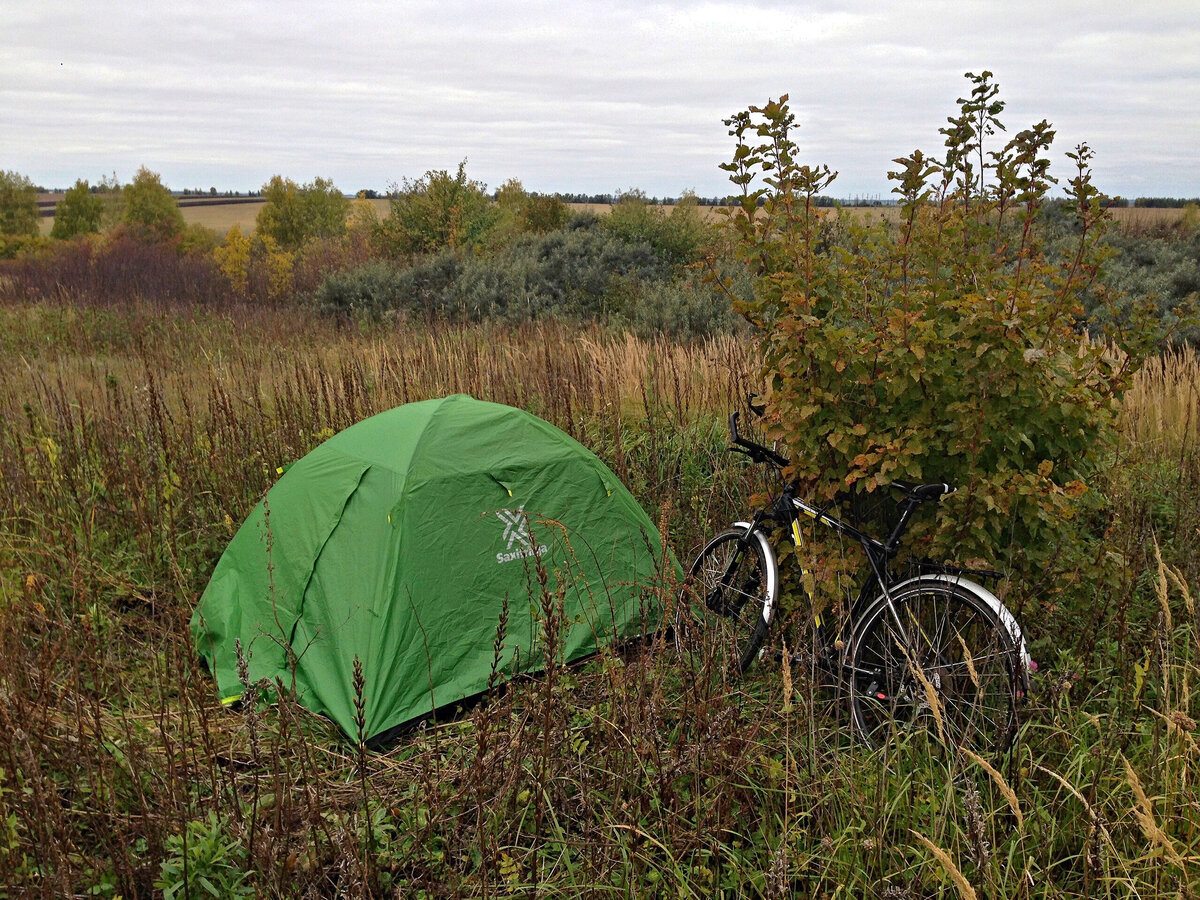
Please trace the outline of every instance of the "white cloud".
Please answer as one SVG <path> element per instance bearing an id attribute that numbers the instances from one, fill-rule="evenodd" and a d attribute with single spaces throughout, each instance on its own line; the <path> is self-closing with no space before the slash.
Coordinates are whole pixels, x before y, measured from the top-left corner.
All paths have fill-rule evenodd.
<path id="1" fill-rule="evenodd" d="M 736 110 L 788 91 L 801 126 L 796 136 L 806 154 L 841 171 L 835 193 L 885 193 L 890 160 L 915 148 L 939 149 L 937 130 L 967 87 L 964 71 L 993 70 L 1009 105 L 1005 118 L 1014 130 L 1047 117 L 1058 127 L 1060 150 L 1086 139 L 1097 149 L 1097 181 L 1113 193 L 1200 194 L 1200 163 L 1193 147 L 1200 127 L 1200 23 L 1193 2 L 1143 4 L 971 0 L 799 2 L 521 3 L 413 2 L 228 2 L 219 4 L 4 0 L 0 65 L 0 166 L 25 172 L 39 182 L 58 185 L 116 170 L 126 177 L 144 162 L 176 186 L 256 187 L 277 171 L 299 179 L 330 174 L 344 189 L 378 186 L 468 157 L 470 175 L 494 185 L 514 175 L 532 189 L 602 191 L 637 185 L 652 193 L 724 193 L 728 187 L 717 167 L 731 149 L 721 120 Z"/>

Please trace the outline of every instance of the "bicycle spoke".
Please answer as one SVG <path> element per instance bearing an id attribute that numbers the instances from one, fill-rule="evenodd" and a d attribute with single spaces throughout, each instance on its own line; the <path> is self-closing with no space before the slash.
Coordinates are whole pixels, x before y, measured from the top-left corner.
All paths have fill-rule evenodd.
<path id="1" fill-rule="evenodd" d="M 1003 631 L 992 615 L 965 592 L 948 585 L 919 585 L 900 591 L 894 600 L 904 629 L 898 631 L 886 607 L 877 608 L 870 626 L 859 636 L 854 651 L 852 679 L 856 720 L 869 739 L 879 742 L 890 732 L 906 728 L 921 718 L 936 719 L 947 742 L 988 747 L 1003 745 L 1010 735 L 1014 712 L 1016 656 L 1007 632 Z"/>

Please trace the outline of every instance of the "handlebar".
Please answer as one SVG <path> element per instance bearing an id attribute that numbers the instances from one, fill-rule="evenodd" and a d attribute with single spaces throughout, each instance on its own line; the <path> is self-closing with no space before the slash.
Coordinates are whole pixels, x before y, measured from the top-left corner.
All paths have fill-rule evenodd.
<path id="1" fill-rule="evenodd" d="M 739 436 L 738 432 L 737 423 L 740 413 L 736 411 L 730 414 L 729 421 L 729 426 L 731 441 L 734 446 L 730 448 L 732 451 L 744 453 L 756 462 L 770 462 L 781 468 L 788 466 L 790 461 L 771 449 L 762 445 Z"/>

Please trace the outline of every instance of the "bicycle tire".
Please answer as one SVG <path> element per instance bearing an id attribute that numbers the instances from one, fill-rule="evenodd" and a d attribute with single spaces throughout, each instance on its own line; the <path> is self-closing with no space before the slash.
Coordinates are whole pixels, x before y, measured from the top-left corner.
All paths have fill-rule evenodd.
<path id="1" fill-rule="evenodd" d="M 980 753 L 1004 753 L 1015 737 L 1018 698 L 1022 695 L 1021 655 L 1013 637 L 992 608 L 973 592 L 952 582 L 918 581 L 894 590 L 892 600 L 909 642 L 898 640 L 902 634 L 884 597 L 873 602 L 855 625 L 848 677 L 852 719 L 859 734 L 875 747 L 922 724 L 948 745 L 965 746 Z"/>
<path id="2" fill-rule="evenodd" d="M 755 534 L 748 537 L 745 528 L 734 527 L 719 533 L 704 546 L 691 567 L 680 596 L 676 612 L 675 631 L 676 649 L 697 663 L 713 662 L 726 674 L 741 675 L 750 668 L 766 638 L 770 623 L 763 610 L 773 611 L 778 574 Z"/>

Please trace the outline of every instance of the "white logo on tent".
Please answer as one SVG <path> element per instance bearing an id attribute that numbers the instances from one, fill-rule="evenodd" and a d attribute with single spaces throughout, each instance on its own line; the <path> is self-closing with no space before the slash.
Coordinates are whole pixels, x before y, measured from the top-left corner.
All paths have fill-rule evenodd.
<path id="1" fill-rule="evenodd" d="M 515 510 L 500 510 L 495 514 L 505 525 L 503 538 L 506 542 L 506 552 L 495 553 L 498 565 L 535 556 L 540 557 L 545 555 L 548 549 L 546 545 L 533 546 L 528 529 L 528 520 L 523 505 Z"/>
<path id="2" fill-rule="evenodd" d="M 503 537 L 507 542 L 506 549 L 511 551 L 516 543 L 526 544 L 530 541 L 527 526 L 527 522 L 524 512 L 524 504 L 516 510 L 500 510 L 495 514 L 505 525 Z"/>

